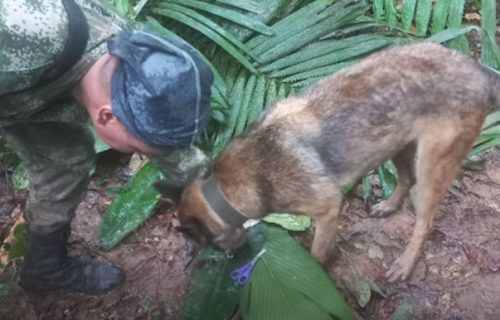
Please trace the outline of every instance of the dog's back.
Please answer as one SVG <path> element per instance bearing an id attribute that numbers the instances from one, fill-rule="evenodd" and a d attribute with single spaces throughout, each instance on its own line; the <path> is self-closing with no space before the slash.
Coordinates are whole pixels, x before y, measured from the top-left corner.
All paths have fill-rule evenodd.
<path id="1" fill-rule="evenodd" d="M 422 43 L 415 45 L 393 48 L 371 56 L 354 66 L 322 80 L 299 96 L 283 100 L 271 109 L 247 132 L 245 137 L 237 140 L 225 150 L 226 154 L 242 149 L 248 160 L 250 147 L 257 153 L 254 157 L 262 165 L 261 170 L 288 171 L 293 158 L 307 171 L 314 176 L 330 175 L 340 185 L 350 183 L 391 157 L 404 147 L 416 139 L 429 124 L 441 121 L 452 122 L 462 130 L 466 130 L 469 122 L 477 123 L 477 119 L 485 116 L 492 101 L 490 97 L 491 80 L 474 60 L 464 55 L 436 44 Z"/>

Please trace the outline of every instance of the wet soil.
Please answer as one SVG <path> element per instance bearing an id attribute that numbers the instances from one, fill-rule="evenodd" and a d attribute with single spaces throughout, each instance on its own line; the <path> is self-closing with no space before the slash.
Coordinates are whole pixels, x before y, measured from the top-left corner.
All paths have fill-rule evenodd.
<path id="1" fill-rule="evenodd" d="M 346 203 L 338 240 L 328 272 L 351 304 L 356 307 L 359 317 L 365 319 L 389 319 L 394 312 L 411 315 L 400 319 L 495 319 L 500 318 L 500 225 L 500 151 L 489 151 L 485 157 L 484 169 L 480 171 L 463 170 L 441 203 L 431 234 L 425 245 L 424 251 L 411 278 L 407 282 L 388 283 L 384 276 L 385 271 L 402 252 L 411 232 L 415 218 L 409 198 L 401 211 L 389 217 L 379 219 L 366 217 L 369 207 L 376 201 L 365 203 L 357 196 L 351 196 Z M 117 178 L 122 167 L 115 161 L 101 161 L 86 198 L 77 211 L 71 238 L 71 253 L 77 255 L 88 254 L 109 259 L 123 267 L 128 273 L 127 281 L 122 288 L 102 297 L 90 297 L 71 295 L 39 295 L 26 293 L 16 285 L 20 261 L 13 261 L 1 277 L 0 281 L 11 286 L 10 294 L 0 299 L 0 319 L 178 319 L 183 298 L 190 280 L 193 247 L 172 227 L 177 223 L 174 212 L 161 208 L 140 228 L 110 252 L 100 252 L 95 245 L 95 235 L 102 213 L 114 194 L 108 190 L 122 183 Z M 350 267 L 354 268 L 361 275 L 371 279 L 386 293 L 386 299 L 375 293 L 363 309 L 357 303 Z M 13 206 L 12 201 L 5 201 L 4 195 L 0 211 Z M 307 244 L 310 233 L 298 236 Z"/>

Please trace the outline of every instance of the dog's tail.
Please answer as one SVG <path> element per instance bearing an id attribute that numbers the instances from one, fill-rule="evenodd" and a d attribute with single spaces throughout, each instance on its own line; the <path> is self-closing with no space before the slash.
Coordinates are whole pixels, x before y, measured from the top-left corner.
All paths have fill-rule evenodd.
<path id="1" fill-rule="evenodd" d="M 490 90 L 490 112 L 497 111 L 495 110 L 500 110 L 500 71 L 497 70 L 491 67 L 481 64 L 482 69 L 483 69 L 489 78 L 491 83 Z"/>

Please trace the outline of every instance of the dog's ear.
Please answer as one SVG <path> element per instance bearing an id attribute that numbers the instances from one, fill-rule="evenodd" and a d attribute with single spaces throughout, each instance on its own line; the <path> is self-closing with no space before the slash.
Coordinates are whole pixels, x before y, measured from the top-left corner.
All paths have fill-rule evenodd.
<path id="1" fill-rule="evenodd" d="M 163 199 L 166 199 L 171 201 L 176 204 L 179 203 L 184 187 L 182 185 L 164 180 L 154 182 L 154 186 L 157 191 L 159 191 Z"/>

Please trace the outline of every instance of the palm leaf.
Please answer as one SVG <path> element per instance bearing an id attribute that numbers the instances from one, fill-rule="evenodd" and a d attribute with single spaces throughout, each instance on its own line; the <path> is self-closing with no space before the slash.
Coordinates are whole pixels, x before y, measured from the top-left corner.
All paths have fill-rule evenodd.
<path id="1" fill-rule="evenodd" d="M 217 0 L 218 3 L 225 4 L 229 6 L 230 6 L 250 12 L 258 14 L 262 12 L 262 8 L 261 4 L 257 1 L 247 0 L 243 1 L 239 0 Z"/>
<path id="2" fill-rule="evenodd" d="M 465 0 L 450 0 L 449 14 L 447 27 L 452 28 L 461 27 L 462 23 Z M 452 40 L 448 43 L 449 46 L 465 53 L 469 54 L 470 50 L 468 42 L 465 36 L 461 36 L 456 39 Z"/>
<path id="3" fill-rule="evenodd" d="M 384 15 L 384 12 L 385 0 L 373 0 L 373 8 L 374 18 L 377 20 L 381 20 Z"/>
<path id="4" fill-rule="evenodd" d="M 450 0 L 440 0 L 435 3 L 435 6 L 433 11 L 432 20 L 432 34 L 435 34 L 445 29 L 448 18 L 449 10 Z"/>
<path id="5" fill-rule="evenodd" d="M 241 100 L 241 104 L 240 113 L 238 114 L 237 121 L 235 126 L 234 135 L 240 135 L 243 131 L 247 123 L 250 109 L 251 101 L 252 97 L 254 96 L 254 92 L 256 84 L 257 76 L 255 75 L 251 75 L 246 82 L 243 96 Z"/>
<path id="6" fill-rule="evenodd" d="M 227 9 L 219 6 L 206 3 L 201 1 L 189 0 L 169 0 L 169 2 L 175 3 L 181 5 L 205 11 L 209 13 L 223 18 L 250 29 L 266 35 L 273 35 L 273 30 L 263 23 L 257 20 L 249 18 L 249 17 L 234 10 Z"/>
<path id="7" fill-rule="evenodd" d="M 383 37 L 382 38 L 370 40 L 371 41 L 362 42 L 354 46 L 335 51 L 327 55 L 322 56 L 317 59 L 314 59 L 297 64 L 272 73 L 270 74 L 275 77 L 283 77 L 288 76 L 309 70 L 315 68 L 331 65 L 347 60 L 352 59 L 384 47 L 394 42 L 394 39 Z"/>
<path id="8" fill-rule="evenodd" d="M 361 34 L 345 39 L 320 41 L 306 47 L 296 52 L 279 59 L 260 68 L 261 72 L 270 72 L 292 66 L 329 54 L 338 50 L 347 48 L 358 45 L 358 44 L 380 38 L 385 36 L 378 34 Z"/>
<path id="9" fill-rule="evenodd" d="M 480 28 L 476 26 L 466 26 L 468 27 L 452 28 L 446 29 L 426 39 L 426 41 L 433 42 L 441 43 L 449 41 L 465 34 L 473 30 L 481 31 L 480 30 Z"/>
<path id="10" fill-rule="evenodd" d="M 342 7 L 339 5 L 344 2 L 338 2 L 334 14 L 333 12 L 326 18 L 306 29 L 294 29 L 293 34 L 289 35 L 286 31 L 286 39 L 284 35 L 281 42 L 273 41 L 268 46 L 266 41 L 265 43 L 255 51 L 260 55 L 257 60 L 260 64 L 264 64 L 270 62 L 286 55 L 321 37 L 350 20 L 364 14 L 367 8 L 362 1 L 356 1 L 354 5 Z M 262 48 L 266 48 L 263 52 Z"/>
<path id="11" fill-rule="evenodd" d="M 386 18 L 389 28 L 392 29 L 396 27 L 397 21 L 397 14 L 395 4 L 393 0 L 385 0 L 385 2 L 384 6 L 386 14 Z"/>
<path id="12" fill-rule="evenodd" d="M 254 51 L 258 54 L 263 52 L 273 46 L 274 46 L 282 41 L 282 39 L 286 39 L 285 34 L 290 28 L 292 26 L 299 24 L 303 29 L 309 25 L 316 23 L 318 18 L 317 13 L 325 8 L 335 1 L 333 0 L 317 0 L 285 17 L 271 27 L 275 35 L 271 38 L 261 35 L 255 37 L 250 40 L 247 43 L 250 48 L 257 49 L 260 47 L 259 51 Z M 266 45 L 263 45 L 264 41 Z"/>
<path id="13" fill-rule="evenodd" d="M 496 2 L 493 0 L 482 0 L 481 5 L 481 27 L 483 28 L 483 32 L 487 35 L 482 37 L 481 42 L 482 49 L 481 52 L 481 62 L 494 68 L 500 65 L 497 65 L 497 61 L 495 58 L 495 52 L 494 48 L 495 44 L 488 40 L 488 36 L 495 35 L 496 29 Z"/>
<path id="14" fill-rule="evenodd" d="M 416 33 L 418 36 L 422 36 L 428 33 L 427 32 L 427 31 L 430 18 L 432 9 L 432 0 L 419 0 L 417 3 L 415 22 L 416 24 Z"/>
<path id="15" fill-rule="evenodd" d="M 408 32 L 410 31 L 410 27 L 412 23 L 417 2 L 417 0 L 406 0 L 403 2 L 402 19 L 402 27 L 403 31 Z"/>
<path id="16" fill-rule="evenodd" d="M 162 5 L 163 9 L 155 9 L 154 12 L 160 15 L 165 16 L 183 23 L 188 23 L 190 27 L 195 29 L 209 38 L 229 53 L 239 62 L 250 71 L 255 72 L 256 70 L 248 59 L 244 56 L 240 50 L 252 56 L 253 55 L 250 50 L 242 43 L 215 23 L 199 14 L 196 11 L 174 4 L 165 3 Z"/>
<path id="17" fill-rule="evenodd" d="M 247 115 L 248 120 L 247 123 L 251 123 L 256 120 L 261 112 L 265 105 L 266 90 L 267 80 L 264 76 L 258 76 L 257 81 L 255 88 L 254 94 L 249 105 L 248 117 Z"/>

